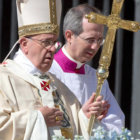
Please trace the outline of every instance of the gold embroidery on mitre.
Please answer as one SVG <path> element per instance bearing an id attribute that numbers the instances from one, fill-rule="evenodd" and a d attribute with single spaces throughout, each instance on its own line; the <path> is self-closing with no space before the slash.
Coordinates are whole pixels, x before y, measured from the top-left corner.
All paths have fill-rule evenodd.
<path id="1" fill-rule="evenodd" d="M 56 9 L 56 0 L 49 0 L 50 10 L 50 19 L 51 23 L 56 24 L 57 24 L 57 20 Z"/>
<path id="2" fill-rule="evenodd" d="M 19 37 L 31 35 L 38 34 L 47 33 L 51 33 L 58 34 L 59 30 L 59 29 L 58 25 L 50 23 L 39 23 L 41 24 L 36 24 L 26 25 L 18 28 Z"/>

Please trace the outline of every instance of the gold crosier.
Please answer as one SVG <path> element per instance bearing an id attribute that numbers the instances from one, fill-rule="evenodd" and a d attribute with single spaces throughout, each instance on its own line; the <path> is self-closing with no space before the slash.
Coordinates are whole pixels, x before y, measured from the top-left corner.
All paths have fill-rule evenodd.
<path id="1" fill-rule="evenodd" d="M 108 69 L 110 65 L 111 61 L 112 53 L 115 39 L 116 31 L 119 28 L 125 29 L 130 31 L 137 32 L 139 29 L 140 31 L 140 23 L 134 21 L 122 20 L 120 17 L 120 12 L 122 8 L 122 6 L 124 2 L 124 0 L 113 0 L 112 11 L 111 10 L 111 15 L 107 16 L 105 16 L 92 12 L 88 15 L 86 15 L 86 18 L 88 18 L 88 21 L 93 23 L 102 24 L 103 24 L 109 27 L 108 28 L 107 34 L 105 40 L 105 41 L 101 54 L 99 62 L 99 65 L 97 71 L 97 83 L 96 96 L 94 102 L 96 99 L 98 95 L 99 97 L 101 90 L 101 89 L 105 79 L 107 78 L 109 74 L 109 70 Z M 91 135 L 91 134 L 95 119 L 95 115 L 92 115 L 89 121 L 88 129 L 88 133 L 90 137 Z"/>

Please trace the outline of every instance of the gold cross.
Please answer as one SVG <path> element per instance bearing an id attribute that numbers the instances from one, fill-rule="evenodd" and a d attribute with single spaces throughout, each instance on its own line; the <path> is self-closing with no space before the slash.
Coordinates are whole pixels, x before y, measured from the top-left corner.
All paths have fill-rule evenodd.
<path id="1" fill-rule="evenodd" d="M 107 78 L 109 74 L 109 69 L 108 71 L 109 66 L 110 66 L 113 49 L 115 38 L 116 32 L 118 28 L 120 28 L 135 32 L 138 32 L 136 31 L 140 30 L 140 23 L 134 21 L 122 20 L 120 17 L 120 12 L 122 8 L 122 6 L 124 2 L 124 0 L 113 0 L 111 15 L 107 16 L 103 16 L 103 15 L 92 12 L 88 15 L 86 15 L 86 19 L 87 18 L 89 22 L 100 24 L 104 24 L 104 25 L 108 26 L 108 29 L 105 41 L 100 58 L 99 62 L 99 66 L 97 70 L 97 78 L 98 80 L 96 92 L 96 99 L 99 94 L 100 96 L 101 89 L 105 79 Z M 89 136 L 91 136 L 91 133 L 95 119 L 95 115 L 92 115 L 89 122 L 88 129 Z"/>

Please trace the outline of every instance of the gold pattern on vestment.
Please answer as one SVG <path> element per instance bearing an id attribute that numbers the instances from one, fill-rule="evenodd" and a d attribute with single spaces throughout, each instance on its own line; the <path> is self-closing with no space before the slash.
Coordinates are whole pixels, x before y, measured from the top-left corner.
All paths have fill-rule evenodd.
<path id="1" fill-rule="evenodd" d="M 50 17 L 51 23 L 56 24 L 57 24 L 57 20 L 56 9 L 56 0 L 49 0 L 50 8 Z"/>
<path id="2" fill-rule="evenodd" d="M 65 110 L 64 104 L 60 96 L 57 92 L 58 91 L 56 91 L 52 93 L 54 98 L 55 106 L 55 107 L 60 109 L 64 114 L 63 113 L 63 118 L 64 118 L 61 122 L 62 124 L 60 128 L 61 129 L 62 137 L 63 135 L 66 139 L 70 139 L 73 140 L 73 132 L 70 122 L 70 118 L 68 114 L 66 108 Z M 57 120 L 58 120 L 58 118 L 54 118 Z"/>
<path id="3" fill-rule="evenodd" d="M 97 83 L 96 96 L 95 100 L 96 99 L 98 95 L 99 96 L 105 79 L 107 78 L 109 74 L 109 69 L 108 71 L 111 61 L 111 60 L 113 49 L 115 39 L 116 31 L 119 28 L 125 29 L 130 31 L 137 32 L 139 29 L 140 31 L 140 23 L 134 21 L 122 20 L 120 17 L 120 12 L 122 8 L 122 6 L 124 2 L 124 0 L 113 0 L 111 15 L 110 15 L 107 17 L 93 12 L 88 15 L 86 15 L 86 18 L 88 18 L 88 21 L 94 23 L 107 25 L 108 27 L 108 29 L 105 41 L 100 58 L 99 62 L 99 66 L 97 70 L 97 78 L 98 82 Z M 88 131 L 89 135 L 91 135 L 92 130 L 95 119 L 95 115 L 92 115 L 89 122 Z"/>
<path id="4" fill-rule="evenodd" d="M 51 33 L 58 34 L 59 30 L 59 29 L 58 25 L 50 23 L 41 23 L 39 24 L 25 25 L 26 26 L 19 27 L 18 31 L 19 35 L 19 37 L 32 35 L 46 33 Z"/>

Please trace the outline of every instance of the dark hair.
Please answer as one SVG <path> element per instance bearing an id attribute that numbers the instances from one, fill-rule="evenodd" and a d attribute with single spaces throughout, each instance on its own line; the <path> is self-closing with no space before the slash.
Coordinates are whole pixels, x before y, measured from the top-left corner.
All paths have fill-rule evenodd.
<path id="1" fill-rule="evenodd" d="M 66 30 L 70 30 L 76 35 L 78 35 L 83 32 L 82 24 L 82 20 L 85 15 L 90 13 L 91 12 L 100 13 L 102 12 L 98 9 L 94 7 L 90 6 L 87 4 L 83 4 L 79 5 L 70 9 L 65 16 L 63 26 L 63 33 L 65 37 L 65 34 Z"/>

